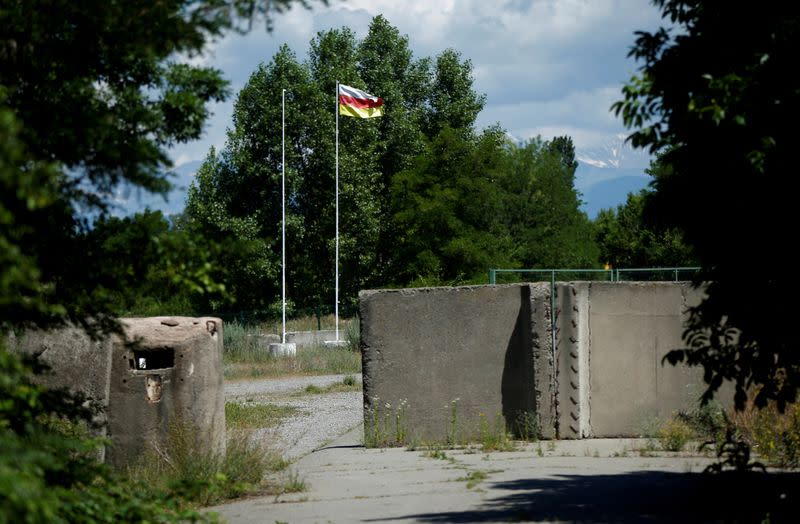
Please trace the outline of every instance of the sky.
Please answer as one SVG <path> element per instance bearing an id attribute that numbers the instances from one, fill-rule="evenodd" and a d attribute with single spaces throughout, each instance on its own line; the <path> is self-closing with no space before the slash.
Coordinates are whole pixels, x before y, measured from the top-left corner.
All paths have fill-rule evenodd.
<path id="1" fill-rule="evenodd" d="M 299 6 L 274 17 L 274 30 L 268 34 L 261 24 L 244 36 L 230 35 L 210 45 L 204 54 L 192 61 L 221 69 L 231 84 L 233 94 L 227 102 L 211 105 L 212 115 L 200 140 L 174 147 L 170 152 L 176 166 L 203 159 L 211 146 L 221 149 L 224 145 L 235 96 L 261 62 L 268 63 L 282 43 L 287 43 L 301 60 L 307 56 L 309 42 L 318 31 L 348 26 L 361 38 L 365 37 L 372 17 L 382 14 L 405 35 L 416 58 L 437 55 L 447 48 L 454 48 L 473 63 L 474 85 L 477 92 L 486 94 L 486 104 L 477 121 L 478 130 L 497 123 L 516 139 L 523 140 L 539 135 L 546 139 L 565 134 L 572 137 L 579 151 L 602 147 L 626 132 L 621 120 L 609 111 L 611 104 L 621 98 L 621 85 L 636 72 L 637 64 L 627 57 L 637 30 L 652 30 L 663 23 L 656 8 L 647 0 L 330 0 L 328 7 L 314 2 L 310 11 Z"/>

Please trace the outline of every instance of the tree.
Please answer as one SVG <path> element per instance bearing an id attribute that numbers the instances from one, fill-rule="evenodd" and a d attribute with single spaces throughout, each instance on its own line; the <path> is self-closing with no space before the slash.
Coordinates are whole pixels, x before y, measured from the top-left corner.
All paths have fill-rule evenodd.
<path id="1" fill-rule="evenodd" d="M 17 328 L 36 327 L 44 329 L 72 322 L 83 326 L 93 337 L 121 330 L 114 313 L 141 275 L 153 275 L 170 285 L 210 291 L 220 289 L 210 278 L 210 269 L 189 238 L 164 231 L 164 218 L 153 214 L 122 221 L 107 219 L 109 194 L 121 183 L 151 191 L 164 192 L 170 187 L 164 172 L 170 165 L 166 148 L 198 137 L 207 114 L 206 103 L 227 97 L 227 85 L 218 70 L 179 63 L 179 57 L 199 53 L 209 41 L 229 30 L 241 30 L 273 8 L 287 8 L 293 0 L 180 0 L 115 2 L 50 0 L 8 1 L 0 6 L 0 329 L 6 334 Z M 172 509 L 173 500 L 147 500 L 95 460 L 98 443 L 75 432 L 91 422 L 92 413 L 79 395 L 45 389 L 31 381 L 37 365 L 24 363 L 5 349 L 5 335 L 0 344 L 0 522 L 188 521 L 206 519 L 198 513 Z"/>
<path id="2" fill-rule="evenodd" d="M 266 65 L 259 66 L 237 97 L 233 125 L 222 153 L 208 158 L 187 203 L 188 224 L 195 224 L 204 235 L 220 236 L 219 226 L 245 220 L 253 225 L 238 232 L 229 227 L 225 234 L 263 243 L 262 257 L 232 264 L 236 274 L 249 273 L 259 294 L 236 293 L 240 308 L 264 307 L 257 300 L 272 300 L 280 290 L 277 276 L 280 230 L 280 92 L 287 89 L 288 244 L 304 248 L 288 250 L 287 289 L 296 306 L 305 308 L 330 303 L 334 293 L 334 212 L 333 201 L 335 169 L 333 98 L 337 81 L 376 93 L 386 100 L 386 115 L 378 119 L 363 120 L 343 118 L 339 120 L 340 258 L 342 296 L 346 307 L 355 303 L 358 290 L 397 281 L 400 269 L 397 248 L 404 234 L 394 222 L 391 191 L 396 179 L 426 148 L 426 126 L 433 121 L 440 127 L 455 123 L 466 142 L 473 140 L 472 124 L 484 100 L 472 90 L 471 66 L 453 51 L 445 51 L 434 64 L 430 58 L 415 60 L 409 48 L 407 39 L 382 16 L 374 17 L 367 35 L 360 43 L 348 27 L 318 33 L 311 42 L 307 60 L 300 64 L 286 46 Z M 252 274 L 261 259 L 261 274 Z M 212 208 L 216 218 L 204 218 Z"/>
<path id="3" fill-rule="evenodd" d="M 2 194 L 3 206 L 12 210 L 14 228 L 30 231 L 24 237 L 13 231 L 5 238 L 16 236 L 16 248 L 24 255 L 40 283 L 9 297 L 26 315 L 12 314 L 2 320 L 43 325 L 72 321 L 98 332 L 113 328 L 115 321 L 107 293 L 95 286 L 94 270 L 102 266 L 102 252 L 95 253 L 96 264 L 85 264 L 84 237 L 90 226 L 87 216 L 107 213 L 108 196 L 119 183 L 164 193 L 170 185 L 164 173 L 170 165 L 166 150 L 171 145 L 199 137 L 207 113 L 206 104 L 227 97 L 227 85 L 218 70 L 176 62 L 177 56 L 199 53 L 206 42 L 253 19 L 249 16 L 265 15 L 267 3 L 256 0 L 209 1 L 171 0 L 155 4 L 148 2 L 6 2 L 0 12 L 0 108 L 9 112 L 21 157 L 12 159 L 9 168 L 21 174 L 13 184 L 24 180 L 31 164 L 42 167 L 37 172 L 46 175 L 47 212 L 28 213 L 15 204 L 16 189 Z M 47 312 L 30 304 L 48 303 Z M 10 266 L 4 266 L 3 275 L 16 271 Z M 282 0 L 276 3 L 284 8 L 290 2 Z M 28 217 L 33 223 L 19 222 Z"/>
<path id="4" fill-rule="evenodd" d="M 668 227 L 660 223 L 660 217 L 644 213 L 648 202 L 653 196 L 653 190 L 643 189 L 638 194 L 630 193 L 627 197 L 626 203 L 618 206 L 616 210 L 612 209 L 601 210 L 595 221 L 595 233 L 600 252 L 600 260 L 614 267 L 676 267 L 695 266 L 697 261 L 691 249 L 684 241 L 680 230 Z M 663 177 L 668 168 L 657 158 L 645 172 L 657 179 Z"/>
<path id="5" fill-rule="evenodd" d="M 797 184 L 793 175 L 796 146 L 800 137 L 796 123 L 800 114 L 800 74 L 795 65 L 796 50 L 800 42 L 800 7 L 793 3 L 773 4 L 754 10 L 735 9 L 721 3 L 697 0 L 655 0 L 663 15 L 675 28 L 639 33 L 630 54 L 643 62 L 640 71 L 623 89 L 624 97 L 613 108 L 635 132 L 631 136 L 632 144 L 664 153 L 660 161 L 668 168 L 655 177 L 655 192 L 644 210 L 667 226 L 679 229 L 703 266 L 700 279 L 706 282 L 707 298 L 692 312 L 685 338 L 688 347 L 671 353 L 668 360 L 702 366 L 708 387 L 704 398 L 708 400 L 726 379 L 734 382 L 736 407 L 743 407 L 748 391 L 755 390 L 755 402 L 761 407 L 774 398 L 780 407 L 796 400 L 800 381 L 800 355 L 793 331 L 792 299 L 799 288 L 792 270 L 793 259 L 781 251 L 788 248 L 787 238 L 777 232 L 794 222 Z"/>
<path id="6" fill-rule="evenodd" d="M 488 267 L 511 264 L 512 246 L 506 230 L 497 218 L 502 211 L 502 201 L 495 180 L 503 159 L 503 133 L 497 129 L 488 130 L 478 137 L 466 136 L 461 129 L 454 130 L 446 126 L 428 143 L 425 152 L 417 157 L 412 166 L 395 177 L 392 188 L 393 226 L 398 233 L 398 241 L 395 247 L 395 267 L 399 268 L 393 282 L 402 285 L 427 285 L 464 282 L 478 277 L 482 279 Z"/>
<path id="7" fill-rule="evenodd" d="M 574 187 L 575 171 L 577 167 L 571 138 L 563 136 L 547 142 L 538 137 L 520 146 L 509 146 L 507 153 L 507 166 L 504 170 L 505 175 L 500 182 L 504 190 L 505 200 L 501 214 L 511 237 L 515 239 L 514 258 L 522 268 L 582 268 L 597 266 L 598 253 L 592 234 L 591 224 L 586 214 L 579 210 L 580 203 L 579 194 Z"/>

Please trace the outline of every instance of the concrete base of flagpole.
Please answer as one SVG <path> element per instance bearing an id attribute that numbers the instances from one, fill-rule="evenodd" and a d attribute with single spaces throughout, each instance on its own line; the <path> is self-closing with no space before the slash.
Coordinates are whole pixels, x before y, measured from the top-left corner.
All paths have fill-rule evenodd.
<path id="1" fill-rule="evenodd" d="M 328 341 L 324 341 L 324 344 L 326 348 L 344 347 L 348 345 L 348 342 L 344 340 L 332 340 Z"/>
<path id="2" fill-rule="evenodd" d="M 275 356 L 295 356 L 297 349 L 295 343 L 269 343 L 269 351 L 270 355 Z"/>

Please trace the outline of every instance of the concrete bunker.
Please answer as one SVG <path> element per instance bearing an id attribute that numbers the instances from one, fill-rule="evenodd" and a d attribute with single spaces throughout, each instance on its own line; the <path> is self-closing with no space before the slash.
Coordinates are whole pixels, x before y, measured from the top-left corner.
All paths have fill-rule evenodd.
<path id="1" fill-rule="evenodd" d="M 170 432 L 176 430 L 176 424 L 194 428 L 195 446 L 198 451 L 219 453 L 224 452 L 225 440 L 224 397 L 222 374 L 222 321 L 214 318 L 168 317 L 152 317 L 137 319 L 122 319 L 129 342 L 118 339 L 114 340 L 109 393 L 109 434 L 114 444 L 107 452 L 108 461 L 117 466 L 123 466 L 137 459 L 151 445 L 164 445 Z"/>
<path id="2" fill-rule="evenodd" d="M 104 459 L 120 468 L 135 461 L 151 446 L 164 444 L 173 426 L 182 425 L 194 428 L 195 448 L 198 452 L 223 453 L 225 448 L 225 424 L 222 364 L 222 322 L 219 318 L 163 317 L 121 319 L 127 340 L 115 335 L 99 341 L 91 341 L 81 329 L 71 327 L 48 332 L 30 331 L 12 340 L 12 346 L 18 351 L 37 355 L 52 368 L 52 373 L 42 377 L 41 381 L 48 387 L 61 387 L 81 392 L 104 407 L 100 422 L 105 422 L 103 434 L 109 436 L 112 444 L 105 450 Z"/>

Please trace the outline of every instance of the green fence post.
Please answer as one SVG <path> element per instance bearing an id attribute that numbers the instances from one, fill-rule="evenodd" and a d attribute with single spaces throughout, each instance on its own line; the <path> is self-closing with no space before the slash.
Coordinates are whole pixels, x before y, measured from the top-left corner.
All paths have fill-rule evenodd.
<path id="1" fill-rule="evenodd" d="M 489 284 L 491 285 L 495 285 L 496 283 L 496 270 L 494 269 L 489 269 Z"/>

